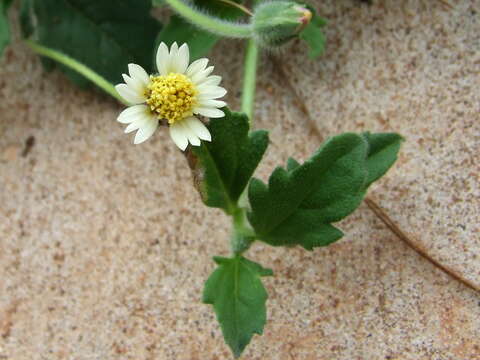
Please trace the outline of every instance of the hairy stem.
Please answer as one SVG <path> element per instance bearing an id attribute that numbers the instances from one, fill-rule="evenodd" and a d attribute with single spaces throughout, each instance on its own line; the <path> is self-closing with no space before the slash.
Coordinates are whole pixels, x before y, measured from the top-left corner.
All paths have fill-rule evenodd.
<path id="1" fill-rule="evenodd" d="M 248 221 L 246 215 L 246 210 L 241 208 L 237 208 L 233 215 L 233 227 L 230 241 L 232 253 L 235 255 L 241 254 L 247 250 L 255 239 L 255 234 Z"/>
<path id="2" fill-rule="evenodd" d="M 120 96 L 117 92 L 112 84 L 104 78 L 86 66 L 82 64 L 70 57 L 62 53 L 52 49 L 45 47 L 34 42 L 30 40 L 25 40 L 25 43 L 33 50 L 37 53 L 41 55 L 52 59 L 76 71 L 92 82 L 107 93 L 122 103 L 128 105 Z"/>
<path id="3" fill-rule="evenodd" d="M 205 30 L 222 36 L 238 38 L 250 38 L 252 35 L 252 31 L 250 25 L 246 24 L 240 24 L 223 20 L 207 15 L 196 9 L 191 3 L 180 0 L 165 0 L 166 3 L 175 11 L 180 15 L 193 24 Z"/>
<path id="4" fill-rule="evenodd" d="M 254 104 L 256 85 L 256 79 L 259 51 L 258 47 L 254 39 L 250 39 L 248 42 L 247 47 L 245 58 L 244 68 L 243 87 L 242 96 L 241 111 L 245 113 L 249 117 L 250 128 L 252 127 L 253 121 L 253 114 Z"/>

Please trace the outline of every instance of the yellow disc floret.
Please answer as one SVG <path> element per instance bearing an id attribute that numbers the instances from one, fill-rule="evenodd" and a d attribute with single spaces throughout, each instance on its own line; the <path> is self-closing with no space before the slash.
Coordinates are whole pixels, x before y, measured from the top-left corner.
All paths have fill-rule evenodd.
<path id="1" fill-rule="evenodd" d="M 146 91 L 147 103 L 153 113 L 157 114 L 159 120 L 166 119 L 170 125 L 184 118 L 193 115 L 192 111 L 197 102 L 196 98 L 197 92 L 191 80 L 183 74 L 175 73 L 171 73 L 167 75 L 152 76 Z"/>

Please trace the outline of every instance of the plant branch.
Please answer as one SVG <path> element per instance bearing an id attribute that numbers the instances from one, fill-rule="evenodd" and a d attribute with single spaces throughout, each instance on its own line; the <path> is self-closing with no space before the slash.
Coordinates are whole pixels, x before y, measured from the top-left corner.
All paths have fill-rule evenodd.
<path id="1" fill-rule="evenodd" d="M 181 16 L 193 24 L 209 32 L 223 36 L 237 38 L 250 38 L 252 35 L 252 31 L 249 24 L 241 24 L 219 19 L 208 15 L 195 8 L 192 4 L 179 0 L 164 0 L 168 5 Z"/>
<path id="2" fill-rule="evenodd" d="M 252 128 L 253 121 L 254 103 L 255 94 L 256 86 L 256 79 L 259 51 L 258 47 L 254 39 L 250 39 L 248 42 L 246 52 L 244 66 L 243 88 L 242 93 L 241 111 L 245 113 L 249 117 L 250 128 Z"/>
<path id="3" fill-rule="evenodd" d="M 246 214 L 246 210 L 238 207 L 232 215 L 233 222 L 231 238 L 230 240 L 232 253 L 235 255 L 241 254 L 247 250 L 255 239 L 255 234 L 248 221 Z"/>
<path id="4" fill-rule="evenodd" d="M 480 291 L 480 288 L 473 283 L 458 274 L 453 270 L 446 266 L 442 264 L 433 258 L 422 248 L 418 244 L 414 242 L 393 222 L 379 205 L 373 200 L 369 198 L 365 198 L 365 202 L 370 209 L 394 234 L 423 257 L 429 261 L 434 265 L 465 285 L 477 291 Z"/>
<path id="5" fill-rule="evenodd" d="M 128 105 L 120 96 L 117 92 L 112 84 L 100 75 L 95 72 L 86 66 L 77 61 L 70 57 L 58 51 L 45 47 L 27 39 L 25 42 L 31 49 L 40 55 L 50 58 L 76 71 L 92 82 L 100 88 L 123 104 Z"/>

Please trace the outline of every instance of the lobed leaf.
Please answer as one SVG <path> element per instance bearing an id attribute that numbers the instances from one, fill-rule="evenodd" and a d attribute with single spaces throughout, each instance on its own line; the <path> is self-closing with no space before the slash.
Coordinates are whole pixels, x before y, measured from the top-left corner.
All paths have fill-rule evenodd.
<path id="1" fill-rule="evenodd" d="M 248 119 L 245 114 L 233 112 L 224 107 L 225 118 L 211 119 L 208 127 L 212 137 L 212 142 L 202 142 L 201 147 L 192 147 L 191 151 L 195 157 L 192 166 L 197 174 L 199 173 L 197 187 L 206 206 L 222 208 L 228 213 L 232 213 L 240 196 L 246 187 L 251 177 L 262 157 L 268 145 L 268 132 L 260 130 L 249 133 Z"/>
<path id="2" fill-rule="evenodd" d="M 290 159 L 286 170 L 280 167 L 276 168 L 270 177 L 268 186 L 259 180 L 255 179 L 250 183 L 249 192 L 249 197 L 252 210 L 249 214 L 249 220 L 261 240 L 273 245 L 300 245 L 309 250 L 317 246 L 324 246 L 340 238 L 343 233 L 329 224 L 346 216 L 356 208 L 362 199 L 364 186 L 367 175 L 365 160 L 367 155 L 368 145 L 364 138 L 358 135 L 346 133 L 328 140 L 317 152 L 313 157 L 301 165 Z"/>
<path id="3" fill-rule="evenodd" d="M 311 158 L 301 165 L 293 159 L 288 160 L 286 169 L 279 167 L 274 170 L 269 179 L 268 186 L 258 179 L 254 179 L 250 182 L 249 195 L 251 211 L 247 216 L 259 239 L 275 246 L 284 245 L 300 245 L 309 250 L 319 246 L 325 246 L 341 238 L 344 234 L 331 224 L 345 218 L 359 206 L 369 185 L 383 175 L 395 161 L 399 150 L 401 138 L 398 134 L 359 134 L 347 133 L 329 139 Z"/>
<path id="4" fill-rule="evenodd" d="M 214 259 L 218 266 L 205 283 L 203 295 L 203 302 L 213 306 L 225 340 L 231 349 L 235 357 L 239 357 L 251 340 L 253 334 L 262 334 L 266 319 L 266 302 L 268 295 L 261 281 L 261 277 L 274 275 L 272 270 L 264 268 L 260 265 L 241 256 L 231 258 L 215 257 Z"/>
<path id="5" fill-rule="evenodd" d="M 366 183 L 366 187 L 370 186 L 375 181 L 385 174 L 397 159 L 397 156 L 403 139 L 399 134 L 393 133 L 380 133 L 372 134 L 367 132 L 363 134 L 369 144 L 369 148 L 367 162 L 368 177 Z"/>

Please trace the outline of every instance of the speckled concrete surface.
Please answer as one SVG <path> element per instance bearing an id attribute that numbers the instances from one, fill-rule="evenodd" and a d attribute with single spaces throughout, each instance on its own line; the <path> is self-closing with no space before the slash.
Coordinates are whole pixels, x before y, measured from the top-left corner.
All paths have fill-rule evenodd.
<path id="1" fill-rule="evenodd" d="M 317 7 L 330 21 L 327 31 L 329 41 L 327 54 L 319 61 L 310 62 L 300 57 L 291 57 L 284 66 L 296 91 L 305 101 L 321 134 L 369 129 L 380 131 L 395 131 L 407 137 L 399 164 L 381 184 L 381 190 L 373 192 L 373 197 L 410 239 L 435 259 L 451 269 L 480 289 L 480 167 L 478 157 L 480 146 L 480 8 L 479 1 L 374 1 L 372 6 L 352 6 L 351 1 L 317 2 Z M 297 45 L 292 51 L 303 48 Z"/>
<path id="2" fill-rule="evenodd" d="M 219 211 L 204 208 L 190 184 L 191 179 L 187 165 L 164 132 L 159 131 L 150 142 L 135 147 L 114 120 L 121 107 L 102 94 L 79 91 L 59 73 L 44 74 L 38 60 L 23 45 L 15 43 L 0 64 L 0 185 L 0 360 L 73 359 L 77 360 L 144 359 L 230 359 L 210 307 L 200 304 L 202 284 L 214 267 L 210 255 L 227 255 L 228 222 Z M 270 296 L 268 303 L 268 321 L 264 336 L 254 338 L 243 359 L 391 359 L 422 359 L 449 360 L 480 359 L 480 295 L 443 273 L 397 239 L 364 205 L 340 226 L 348 235 L 335 245 L 309 253 L 300 249 L 279 249 L 257 244 L 249 251 L 248 257 L 274 269 L 275 277 L 264 279 Z M 275 166 L 291 155 L 303 160 L 320 144 L 286 88 L 282 86 L 270 61 L 265 57 L 259 82 L 256 125 L 271 130 L 272 143 L 258 174 L 264 178 Z M 234 89 L 240 78 L 239 44 L 223 43 L 212 55 L 219 74 L 224 74 L 231 104 L 239 103 Z M 389 196 L 391 180 L 402 173 L 418 171 L 405 160 L 410 153 L 408 149 L 397 167 L 373 193 Z M 380 198 L 390 215 L 404 216 L 404 202 Z M 321 115 L 327 120 L 336 116 L 336 107 Z M 331 105 L 319 98 L 314 111 Z M 36 140 L 27 153 L 25 144 L 31 136 Z M 353 109 L 345 119 L 356 122 Z M 358 119 L 370 125 L 365 114 Z M 386 129 L 372 123 L 373 130 Z"/>

